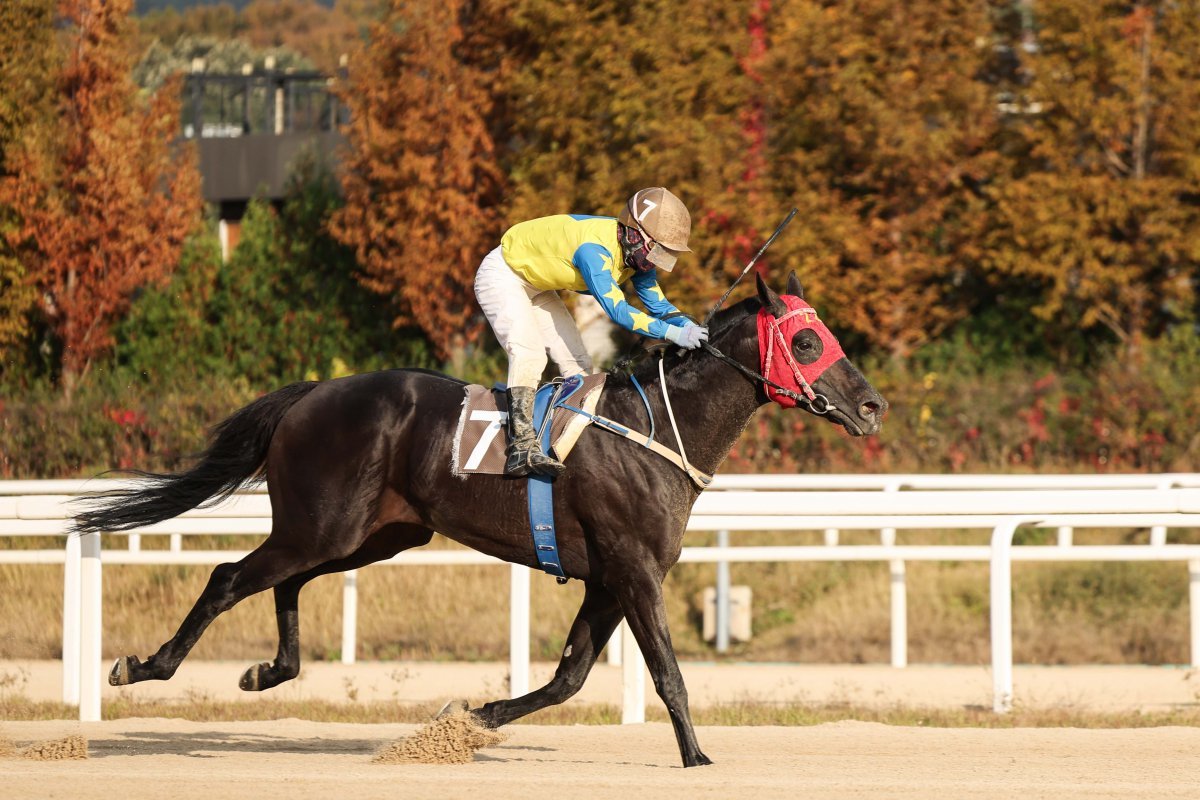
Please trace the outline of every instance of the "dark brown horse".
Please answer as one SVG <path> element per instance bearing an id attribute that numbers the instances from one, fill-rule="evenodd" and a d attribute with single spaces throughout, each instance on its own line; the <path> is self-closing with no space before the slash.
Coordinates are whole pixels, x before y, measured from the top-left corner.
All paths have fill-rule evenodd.
<path id="1" fill-rule="evenodd" d="M 451 471 L 451 448 L 464 394 L 463 382 L 429 371 L 399 369 L 316 383 L 296 383 L 254 401 L 216 426 L 208 449 L 188 472 L 147 476 L 144 488 L 101 495 L 75 522 L 79 531 L 118 531 L 151 524 L 230 495 L 247 479 L 266 476 L 273 513 L 271 535 L 242 561 L 219 565 L 175 636 L 144 662 L 132 655 L 117 660 L 109 677 L 113 685 L 170 678 L 213 619 L 253 593 L 274 589 L 280 642 L 275 661 L 251 666 L 239 681 L 243 690 L 262 691 L 298 675 L 298 593 L 315 576 L 362 567 L 429 542 L 434 532 L 505 561 L 537 567 L 527 516 L 526 481 L 493 476 L 455 477 Z M 687 694 L 670 640 L 660 584 L 680 555 L 685 524 L 700 491 L 682 470 L 646 449 L 605 431 L 593 430 L 580 439 L 554 489 L 554 511 L 562 566 L 567 576 L 585 582 L 585 594 L 553 680 L 523 697 L 492 702 L 471 712 L 483 725 L 497 727 L 575 695 L 621 618 L 627 619 L 672 721 L 685 767 L 711 763 L 699 748 L 690 717 Z M 740 370 L 703 350 L 667 354 L 664 372 L 688 460 L 706 473 L 715 473 L 756 410 L 767 401 L 761 381 L 749 376 L 760 368 L 758 312 L 763 307 L 778 319 L 787 306 L 759 279 L 758 295 L 716 315 L 709 338 Z M 839 358 L 811 385 L 832 409 L 823 415 L 856 436 L 878 432 L 887 404 L 847 359 Z M 646 430 L 646 409 L 627 376 L 610 376 L 597 413 L 635 429 Z M 822 340 L 809 330 L 796 333 L 789 347 L 798 364 L 813 364 L 821 357 Z M 666 414 L 653 363 L 639 373 L 659 420 Z M 669 425 L 658 425 L 656 439 L 678 450 Z M 803 294 L 793 274 L 787 294 Z"/>

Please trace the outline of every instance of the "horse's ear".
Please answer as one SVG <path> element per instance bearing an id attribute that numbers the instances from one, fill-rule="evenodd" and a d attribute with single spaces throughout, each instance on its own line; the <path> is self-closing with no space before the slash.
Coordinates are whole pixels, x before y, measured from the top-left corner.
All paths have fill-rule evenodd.
<path id="1" fill-rule="evenodd" d="M 789 275 L 787 285 L 786 294 L 794 296 L 803 299 L 803 288 L 794 270 L 792 270 Z"/>
<path id="2" fill-rule="evenodd" d="M 787 313 L 787 307 L 778 296 L 764 281 L 760 273 L 756 273 L 756 279 L 758 296 L 764 308 L 767 308 L 775 317 L 779 317 Z"/>

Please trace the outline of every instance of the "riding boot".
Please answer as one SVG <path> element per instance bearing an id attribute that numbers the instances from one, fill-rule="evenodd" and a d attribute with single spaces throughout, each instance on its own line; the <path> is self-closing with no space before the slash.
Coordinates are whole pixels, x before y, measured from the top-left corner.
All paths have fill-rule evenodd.
<path id="1" fill-rule="evenodd" d="M 541 451 L 533 425 L 533 411 L 535 390 L 529 387 L 515 386 L 506 390 L 508 405 L 508 425 L 509 441 L 506 450 L 505 476 L 520 477 L 535 474 L 559 477 L 565 470 L 565 465 Z"/>

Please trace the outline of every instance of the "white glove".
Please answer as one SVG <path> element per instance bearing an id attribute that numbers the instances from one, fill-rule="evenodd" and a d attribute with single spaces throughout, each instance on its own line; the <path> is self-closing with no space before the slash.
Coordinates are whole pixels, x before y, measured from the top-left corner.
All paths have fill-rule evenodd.
<path id="1" fill-rule="evenodd" d="M 708 340 L 708 329 L 689 321 L 682 326 L 668 326 L 665 334 L 665 338 L 675 344 L 686 349 L 695 349 Z"/>

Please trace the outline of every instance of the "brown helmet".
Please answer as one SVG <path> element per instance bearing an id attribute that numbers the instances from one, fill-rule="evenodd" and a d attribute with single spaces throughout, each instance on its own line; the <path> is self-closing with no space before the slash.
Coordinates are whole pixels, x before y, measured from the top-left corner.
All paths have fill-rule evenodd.
<path id="1" fill-rule="evenodd" d="M 682 252 L 691 252 L 688 243 L 691 226 L 690 214 L 681 200 L 664 187 L 653 187 L 640 190 L 628 200 L 618 217 L 618 221 L 627 226 L 636 228 L 656 243 L 651 249 L 649 259 L 654 266 L 668 272 L 674 267 L 678 254 Z"/>

